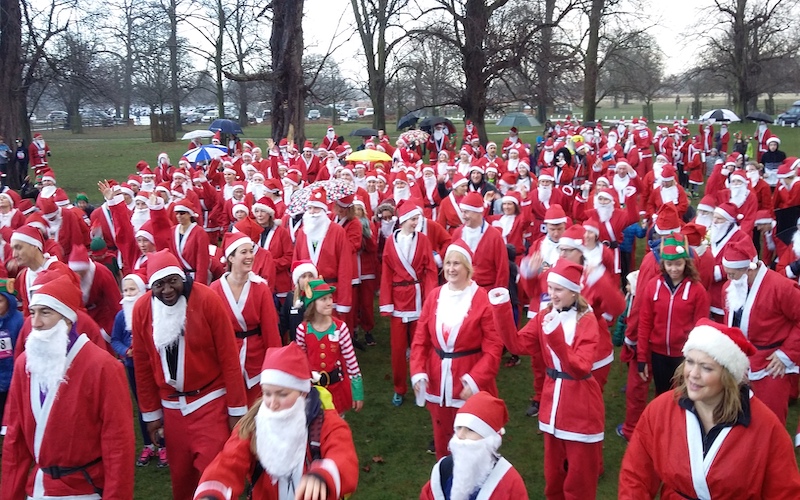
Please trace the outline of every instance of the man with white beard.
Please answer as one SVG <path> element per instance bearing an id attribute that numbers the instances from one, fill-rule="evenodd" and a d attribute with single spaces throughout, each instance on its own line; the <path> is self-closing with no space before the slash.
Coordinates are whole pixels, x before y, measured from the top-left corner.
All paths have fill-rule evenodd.
<path id="1" fill-rule="evenodd" d="M 330 395 L 325 389 L 311 385 L 311 371 L 306 354 L 294 342 L 284 347 L 267 349 L 261 376 L 262 399 L 248 411 L 234 430 L 222 451 L 205 471 L 195 492 L 194 500 L 227 500 L 241 496 L 245 491 L 245 477 L 252 486 L 252 498 L 263 500 L 309 500 L 336 499 L 350 496 L 355 491 L 358 480 L 358 459 L 349 426 L 337 413 L 330 403 Z"/>
<path id="2" fill-rule="evenodd" d="M 424 217 L 431 219 L 436 219 L 438 215 L 438 207 L 441 201 L 441 197 L 437 187 L 437 176 L 432 166 L 425 166 L 422 171 L 423 175 L 422 182 L 418 184 L 424 201 L 423 206 L 423 211 Z"/>
<path id="3" fill-rule="evenodd" d="M 724 303 L 722 292 L 726 278 L 722 261 L 725 247 L 731 244 L 736 244 L 745 239 L 749 240 L 750 236 L 739 229 L 737 222 L 739 218 L 738 209 L 734 204 L 727 202 L 715 208 L 712 218 L 712 223 L 709 229 L 710 250 L 714 258 L 713 281 L 708 290 L 710 296 L 712 319 L 719 319 L 724 313 Z"/>
<path id="4" fill-rule="evenodd" d="M 439 152 L 450 151 L 452 148 L 448 134 L 449 132 L 447 124 L 440 123 L 434 126 L 433 132 L 427 140 L 426 147 L 429 152 L 431 160 L 438 157 Z"/>
<path id="5" fill-rule="evenodd" d="M 525 190 L 519 190 L 522 198 L 521 210 L 530 212 L 530 228 L 523 233 L 523 238 L 532 245 L 544 237 L 548 233 L 545 221 L 547 212 L 552 206 L 569 207 L 573 201 L 560 189 L 556 189 L 554 185 L 554 174 L 552 168 L 543 168 L 540 173 L 537 188 L 529 193 Z"/>
<path id="6" fill-rule="evenodd" d="M 769 129 L 766 122 L 760 121 L 757 130 L 756 138 L 758 142 L 758 147 L 757 156 L 756 160 L 760 163 L 763 154 L 768 151 L 768 145 L 767 141 L 773 136 L 772 132 Z"/>
<path id="7" fill-rule="evenodd" d="M 615 172 L 610 182 L 617 195 L 617 198 L 621 206 L 626 206 L 630 203 L 638 206 L 636 198 L 638 194 L 643 194 L 641 188 L 641 183 L 639 178 L 635 171 L 626 160 L 620 160 L 616 163 Z"/>
<path id="8" fill-rule="evenodd" d="M 717 203 L 714 196 L 710 194 L 706 194 L 699 202 L 696 208 L 696 214 L 694 222 L 707 228 L 711 226 L 713 217 L 713 213 Z"/>
<path id="9" fill-rule="evenodd" d="M 758 209 L 758 201 L 755 193 L 750 190 L 750 183 L 745 170 L 739 169 L 729 175 L 729 201 L 736 205 L 742 217 L 740 221 L 740 229 L 747 234 L 752 234 L 754 226 L 755 216 Z"/>
<path id="10" fill-rule="evenodd" d="M 403 172 L 398 172 L 393 182 L 393 193 L 391 198 L 394 200 L 395 205 L 397 205 L 402 201 L 410 199 L 412 194 L 411 189 Z"/>
<path id="11" fill-rule="evenodd" d="M 190 500 L 203 471 L 221 450 L 234 425 L 247 411 L 245 391 L 233 329 L 220 298 L 206 286 L 195 282 L 185 274 L 175 255 L 165 249 L 148 255 L 147 266 L 148 283 L 151 289 L 136 302 L 133 311 L 133 355 L 139 406 L 152 441 L 156 443 L 162 434 L 167 440 L 173 499 Z"/>
<path id="12" fill-rule="evenodd" d="M 472 395 L 457 412 L 454 422 L 455 433 L 449 444 L 450 455 L 443 458 L 433 467 L 430 480 L 423 488 L 420 495 L 421 500 L 447 499 L 452 500 L 464 500 L 479 498 L 484 500 L 527 499 L 528 495 L 525 485 L 518 471 L 504 458 L 498 452 L 505 431 L 503 427 L 508 421 L 508 413 L 504 402 L 484 391 Z"/>
<path id="13" fill-rule="evenodd" d="M 128 392 L 124 369 L 110 354 L 92 343 L 85 334 L 76 329 L 77 312 L 81 307 L 80 296 L 69 277 L 61 276 L 37 289 L 29 305 L 32 330 L 25 343 L 25 351 L 16 360 L 6 411 L 8 429 L 3 443 L 1 497 L 5 499 L 52 499 L 63 498 L 98 499 L 102 497 L 126 500 L 133 500 L 134 467 L 131 459 L 134 453 L 133 412 L 130 398 L 121 396 Z"/>
<path id="14" fill-rule="evenodd" d="M 510 149 L 518 149 L 521 155 L 524 148 L 518 136 L 518 129 L 515 127 L 511 127 L 509 130 L 509 135 L 504 141 L 502 145 L 502 153 L 504 158 L 508 158 L 508 154 Z"/>
<path id="15" fill-rule="evenodd" d="M 146 221 L 150 220 L 150 211 L 148 204 L 150 192 L 145 191 L 141 191 L 134 197 L 134 209 L 130 216 L 131 223 L 135 232 L 139 230 Z"/>
<path id="16" fill-rule="evenodd" d="M 510 149 L 508 152 L 508 158 L 506 162 L 506 167 L 508 171 L 516 172 L 519 164 L 521 160 L 520 157 L 520 153 L 518 149 Z"/>
<path id="17" fill-rule="evenodd" d="M 639 222 L 640 217 L 635 203 L 628 203 L 625 209 L 616 206 L 615 191 L 609 187 L 597 191 L 594 198 L 594 209 L 584 210 L 584 217 L 576 217 L 582 221 L 595 218 L 599 223 L 599 233 L 598 240 L 610 248 L 613 254 L 614 267 L 608 270 L 618 275 L 622 272 L 619 245 L 624 239 L 623 231 L 630 225 Z M 580 207 L 586 203 L 579 203 Z M 576 197 L 576 201 L 582 201 Z"/>
<path id="18" fill-rule="evenodd" d="M 293 262 L 300 260 L 309 260 L 316 266 L 319 276 L 325 277 L 325 281 L 335 285 L 334 301 L 336 312 L 340 315 L 344 315 L 350 312 L 352 307 L 352 280 L 356 275 L 357 271 L 353 268 L 354 261 L 351 255 L 351 245 L 347 238 L 344 228 L 338 224 L 334 224 L 327 215 L 327 195 L 323 186 L 314 189 L 310 194 L 306 212 L 302 217 L 302 226 L 296 233 L 296 240 L 293 256 Z"/>
<path id="19" fill-rule="evenodd" d="M 326 132 L 326 136 L 323 139 L 321 148 L 323 148 L 327 151 L 333 151 L 339 145 L 337 141 L 337 137 L 335 131 L 333 127 L 329 127 Z"/>
<path id="20" fill-rule="evenodd" d="M 747 378 L 754 394 L 771 409 L 782 423 L 786 424 L 789 396 L 793 378 L 784 375 L 800 372 L 800 310 L 797 306 L 800 300 L 800 288 L 794 283 L 778 273 L 767 268 L 757 257 L 755 248 L 750 238 L 745 238 L 727 246 L 724 252 L 723 265 L 728 281 L 724 290 L 725 298 L 725 323 L 729 326 L 738 327 L 757 349 L 757 353 L 749 357 L 750 365 Z M 800 445 L 800 432 L 795 438 L 795 446 Z"/>
<path id="21" fill-rule="evenodd" d="M 661 184 L 653 190 L 647 202 L 645 209 L 647 217 L 650 218 L 653 214 L 657 213 L 662 204 L 670 203 L 675 205 L 677 209 L 679 217 L 682 219 L 689 206 L 688 198 L 682 186 L 678 185 L 676 181 L 676 170 L 673 165 L 668 164 L 663 167 L 661 174 Z"/>
<path id="22" fill-rule="evenodd" d="M 42 165 L 46 165 L 49 161 L 47 159 L 52 155 L 49 147 L 46 143 L 41 133 L 38 132 L 33 135 L 33 139 L 28 148 L 29 164 L 33 167 L 38 167 Z"/>

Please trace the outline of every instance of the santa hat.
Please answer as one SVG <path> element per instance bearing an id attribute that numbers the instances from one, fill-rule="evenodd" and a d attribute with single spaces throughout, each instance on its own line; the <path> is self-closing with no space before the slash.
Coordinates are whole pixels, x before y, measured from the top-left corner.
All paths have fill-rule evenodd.
<path id="1" fill-rule="evenodd" d="M 736 269 L 746 269 L 755 270 L 758 266 L 758 255 L 751 238 L 743 238 L 738 240 L 731 240 L 724 248 L 722 262 L 724 267 Z"/>
<path id="2" fill-rule="evenodd" d="M 307 151 L 312 152 L 315 150 L 311 141 L 305 141 L 303 148 L 303 151 L 305 152 Z"/>
<path id="3" fill-rule="evenodd" d="M 49 216 L 57 212 L 58 208 L 55 202 L 52 198 L 47 198 L 39 197 L 36 202 L 37 207 L 45 216 Z"/>
<path id="4" fill-rule="evenodd" d="M 454 175 L 452 183 L 452 189 L 455 189 L 460 186 L 468 184 L 469 180 L 464 176 L 458 173 Z"/>
<path id="5" fill-rule="evenodd" d="M 599 237 L 601 224 L 598 218 L 593 216 L 583 222 L 583 226 L 585 230 L 594 234 Z"/>
<path id="6" fill-rule="evenodd" d="M 193 217 L 197 217 L 197 213 L 196 213 L 192 203 L 188 199 L 183 199 L 173 205 L 173 212 L 184 212 L 188 213 Z"/>
<path id="7" fill-rule="evenodd" d="M 660 235 L 667 235 L 680 230 L 681 226 L 681 221 L 675 205 L 671 203 L 664 203 L 659 209 L 656 215 L 654 226 L 655 232 Z"/>
<path id="8" fill-rule="evenodd" d="M 546 210 L 545 215 L 543 222 L 546 224 L 558 224 L 567 223 L 568 219 L 566 214 L 564 210 L 560 204 L 553 204 Z"/>
<path id="9" fill-rule="evenodd" d="M 504 427 L 509 420 L 507 408 L 504 402 L 485 391 L 480 391 L 470 397 L 458 411 L 454 420 L 454 428 L 465 427 L 485 438 L 496 435 L 501 435 L 505 433 Z"/>
<path id="10" fill-rule="evenodd" d="M 87 249 L 84 245 L 74 245 L 70 253 L 68 263 L 68 267 L 75 272 L 85 271 L 90 268 L 90 261 Z"/>
<path id="11" fill-rule="evenodd" d="M 231 211 L 234 216 L 238 212 L 243 212 L 247 215 L 249 215 L 249 209 L 245 204 L 241 203 L 237 203 L 232 206 Z"/>
<path id="12" fill-rule="evenodd" d="M 707 231 L 705 226 L 693 222 L 687 224 L 681 228 L 681 234 L 685 237 L 688 244 L 693 247 L 697 247 L 701 245 Z"/>
<path id="13" fill-rule="evenodd" d="M 702 317 L 689 334 L 687 340 L 682 349 L 684 355 L 693 350 L 704 352 L 729 371 L 736 381 L 742 381 L 750 366 L 748 357 L 755 354 L 757 350 L 747 339 L 739 328 L 723 325 Z"/>
<path id="14" fill-rule="evenodd" d="M 547 282 L 561 286 L 571 291 L 579 293 L 582 289 L 581 280 L 583 270 L 582 266 L 566 259 L 558 259 L 553 267 L 552 266 L 547 274 Z"/>
<path id="15" fill-rule="evenodd" d="M 517 175 L 515 172 L 507 171 L 502 174 L 500 180 L 500 185 L 508 186 L 508 187 L 516 185 L 517 181 Z"/>
<path id="16" fill-rule="evenodd" d="M 252 247 L 253 242 L 247 234 L 240 232 L 230 232 L 225 234 L 222 247 L 224 250 L 224 255 L 226 258 L 233 254 L 237 249 L 240 246 L 247 244 Z"/>
<path id="17" fill-rule="evenodd" d="M 558 248 L 578 249 L 583 253 L 587 252 L 583 240 L 584 239 L 585 229 L 582 225 L 573 225 L 564 231 L 558 241 Z"/>
<path id="18" fill-rule="evenodd" d="M 49 224 L 45 218 L 39 213 L 33 213 L 27 217 L 26 221 L 26 225 L 30 226 L 43 232 L 48 232 Z"/>
<path id="19" fill-rule="evenodd" d="M 127 183 L 130 185 L 134 185 L 138 187 L 142 186 L 141 185 L 141 179 L 140 175 L 132 174 L 128 176 L 128 178 Z"/>
<path id="20" fill-rule="evenodd" d="M 15 206 L 15 201 L 13 197 L 10 193 L 14 191 L 7 191 L 5 192 L 0 192 L 0 198 L 5 198 L 10 204 L 12 208 Z"/>
<path id="21" fill-rule="evenodd" d="M 785 178 L 796 175 L 798 166 L 800 166 L 800 159 L 797 157 L 788 157 L 783 161 L 779 167 L 777 174 L 777 178 Z"/>
<path id="22" fill-rule="evenodd" d="M 33 138 L 34 140 L 43 138 L 42 134 L 38 132 L 36 132 L 33 136 Z"/>
<path id="23" fill-rule="evenodd" d="M 445 257 L 452 252 L 456 252 L 460 254 L 465 257 L 470 266 L 472 266 L 473 258 L 473 254 L 466 243 L 463 239 L 459 239 L 452 242 L 447 248 L 445 253 Z"/>
<path id="24" fill-rule="evenodd" d="M 481 164 L 476 163 L 472 163 L 472 164 L 469 170 L 470 173 L 474 172 L 478 172 L 482 174 L 486 173 Z"/>
<path id="25" fill-rule="evenodd" d="M 616 168 L 619 169 L 619 167 L 623 165 L 629 168 L 631 168 L 631 167 L 630 163 L 626 160 L 625 159 L 621 159 L 616 161 Z"/>
<path id="26" fill-rule="evenodd" d="M 759 224 L 770 224 L 775 222 L 773 215 L 771 210 L 759 210 L 756 214 L 754 224 L 758 225 Z"/>
<path id="27" fill-rule="evenodd" d="M 716 204 L 716 200 L 713 196 L 709 194 L 704 196 L 697 205 L 697 209 L 709 212 L 714 212 Z"/>
<path id="28" fill-rule="evenodd" d="M 689 258 L 688 251 L 686 247 L 686 239 L 682 233 L 673 233 L 663 239 L 662 238 L 660 253 L 661 259 L 668 261 Z"/>
<path id="29" fill-rule="evenodd" d="M 517 127 L 511 127 L 509 131 L 510 133 L 517 134 L 518 132 L 518 131 Z"/>
<path id="30" fill-rule="evenodd" d="M 261 197 L 253 203 L 252 208 L 253 211 L 257 210 L 261 210 L 265 211 L 271 215 L 274 216 L 276 212 L 274 202 L 270 198 L 266 197 Z"/>
<path id="31" fill-rule="evenodd" d="M 422 212 L 417 205 L 409 200 L 402 200 L 397 206 L 397 212 L 398 222 L 401 224 L 410 219 L 416 216 L 421 216 Z"/>
<path id="32" fill-rule="evenodd" d="M 34 292 L 30 301 L 29 307 L 38 306 L 43 306 L 49 308 L 63 316 L 71 322 L 75 323 L 77 319 L 77 312 L 82 306 L 81 302 L 82 296 L 76 289 L 75 283 L 66 275 L 62 275 L 43 285 Z"/>
<path id="33" fill-rule="evenodd" d="M 501 203 L 514 203 L 518 208 L 521 204 L 521 197 L 519 193 L 515 191 L 508 191 L 501 199 Z"/>
<path id="34" fill-rule="evenodd" d="M 148 286 L 152 287 L 154 283 L 168 276 L 175 275 L 179 275 L 183 281 L 187 278 L 175 255 L 167 249 L 162 250 L 148 254 L 147 265 L 147 270 Z"/>
<path id="35" fill-rule="evenodd" d="M 484 211 L 484 201 L 482 197 L 479 192 L 470 192 L 465 196 L 459 204 L 459 208 L 463 211 L 468 211 L 477 212 L 482 214 Z"/>
<path id="36" fill-rule="evenodd" d="M 318 277 L 318 271 L 316 267 L 311 260 L 299 260 L 292 263 L 292 279 L 294 284 L 297 285 L 301 276 L 307 273 L 311 273 L 314 277 Z"/>
<path id="37" fill-rule="evenodd" d="M 300 174 L 296 171 L 293 170 L 288 172 L 284 178 L 285 181 L 294 186 L 299 186 L 301 180 L 300 178 Z"/>
<path id="38" fill-rule="evenodd" d="M 274 347 L 267 349 L 262 366 L 260 385 L 273 385 L 299 391 L 305 393 L 310 392 L 312 375 L 307 356 L 297 343 L 292 342 L 283 347 Z"/>
<path id="39" fill-rule="evenodd" d="M 554 142 L 552 138 L 548 138 L 544 145 L 544 150 L 548 151 L 552 151 L 554 148 Z"/>
<path id="40" fill-rule="evenodd" d="M 599 190 L 596 194 L 596 198 L 604 198 L 614 202 L 616 201 L 616 191 L 610 188 L 604 188 Z"/>
<path id="41" fill-rule="evenodd" d="M 325 188 L 322 186 L 316 186 L 312 191 L 310 195 L 309 200 L 307 203 L 307 207 L 316 207 L 321 208 L 327 211 L 327 194 Z"/>
<path id="42" fill-rule="evenodd" d="M 540 174 L 538 178 L 539 181 L 544 180 L 555 181 L 554 172 L 555 171 L 551 168 L 545 168 L 541 169 Z"/>
<path id="43" fill-rule="evenodd" d="M 136 168 L 139 173 L 142 177 L 147 176 L 154 176 L 154 174 L 147 163 L 143 161 L 141 161 L 137 164 Z"/>
<path id="44" fill-rule="evenodd" d="M 124 276 L 122 281 L 129 280 L 133 281 L 136 285 L 139 292 L 141 294 L 145 293 L 146 289 L 146 285 L 143 278 L 140 274 L 134 272 Z"/>
<path id="45" fill-rule="evenodd" d="M 154 225 L 152 221 L 153 220 L 149 220 L 144 223 L 136 233 L 134 237 L 142 237 L 146 239 L 155 245 L 154 230 Z"/>
<path id="46" fill-rule="evenodd" d="M 44 241 L 40 230 L 32 226 L 26 224 L 18 228 L 12 235 L 10 241 L 12 244 L 16 241 L 22 242 L 36 247 L 41 251 L 43 251 L 44 245 Z"/>
<path id="47" fill-rule="evenodd" d="M 718 215 L 724 218 L 729 222 L 735 222 L 740 221 L 744 218 L 743 214 L 739 213 L 739 208 L 735 204 L 730 202 L 727 202 L 722 204 L 714 209 L 714 214 Z"/>
<path id="48" fill-rule="evenodd" d="M 55 184 L 56 180 L 55 175 L 53 171 L 49 169 L 48 169 L 44 171 L 43 170 L 41 180 L 44 181 L 48 180 L 54 182 Z"/>
<path id="49" fill-rule="evenodd" d="M 517 171 L 520 171 L 521 169 L 525 169 L 529 171 L 530 171 L 530 166 L 528 162 L 524 160 L 522 160 L 518 163 L 517 167 Z"/>
<path id="50" fill-rule="evenodd" d="M 125 183 L 121 183 L 119 186 L 120 191 L 124 194 L 126 194 L 131 197 L 134 197 L 135 195 L 129 184 Z"/>
<path id="51" fill-rule="evenodd" d="M 492 141 L 489 141 L 486 146 L 487 149 L 492 146 L 495 146 L 496 148 L 496 143 Z"/>
<path id="52" fill-rule="evenodd" d="M 235 169 L 231 168 L 231 166 L 226 166 L 223 170 L 223 174 L 227 174 L 236 175 L 237 173 Z"/>
<path id="53" fill-rule="evenodd" d="M 737 179 L 743 183 L 747 183 L 748 182 L 747 175 L 746 171 L 741 169 L 736 169 L 730 176 L 730 181 Z"/>
<path id="54" fill-rule="evenodd" d="M 660 177 L 662 181 L 670 181 L 675 179 L 676 171 L 675 167 L 671 164 L 667 164 L 663 166 Z"/>
<path id="55" fill-rule="evenodd" d="M 350 194 L 340 198 L 336 200 L 336 204 L 340 207 L 344 208 L 348 208 L 354 205 L 355 198 L 355 194 Z"/>
<path id="56" fill-rule="evenodd" d="M 768 145 L 773 142 L 779 145 L 780 145 L 781 141 L 778 136 L 771 136 L 766 140 L 766 144 Z"/>

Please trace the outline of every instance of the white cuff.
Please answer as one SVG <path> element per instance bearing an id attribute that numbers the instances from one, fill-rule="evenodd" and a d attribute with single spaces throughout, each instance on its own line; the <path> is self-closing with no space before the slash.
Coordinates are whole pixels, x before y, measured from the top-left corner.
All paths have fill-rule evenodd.
<path id="1" fill-rule="evenodd" d="M 231 500 L 232 496 L 232 489 L 229 487 L 218 481 L 206 481 L 199 484 L 195 492 L 195 498 L 201 498 L 212 492 L 219 493 L 226 500 Z"/>
<path id="2" fill-rule="evenodd" d="M 778 349 L 775 353 L 780 361 L 784 364 L 787 370 L 794 368 L 797 366 L 782 350 Z"/>
<path id="3" fill-rule="evenodd" d="M 461 377 L 462 384 L 466 385 L 467 386 L 472 390 L 473 394 L 473 395 L 478 393 L 479 389 L 473 378 L 468 374 L 466 374 Z"/>
<path id="4" fill-rule="evenodd" d="M 336 306 L 336 310 L 337 312 L 345 314 L 350 312 L 351 310 L 351 306 L 337 305 Z"/>
<path id="5" fill-rule="evenodd" d="M 722 280 L 722 276 L 721 269 L 719 265 L 715 265 L 717 266 L 714 266 L 714 282 L 718 282 Z"/>
<path id="6" fill-rule="evenodd" d="M 382 313 L 392 313 L 394 310 L 394 306 L 393 304 L 389 304 L 387 305 L 381 305 L 379 308 L 379 312 Z"/>
<path id="7" fill-rule="evenodd" d="M 636 178 L 638 175 L 635 169 L 632 168 L 628 173 L 628 177 L 631 178 Z"/>
<path id="8" fill-rule="evenodd" d="M 443 265 L 442 257 L 436 252 L 433 252 L 433 258 L 435 263 L 437 267 L 441 269 Z"/>
<path id="9" fill-rule="evenodd" d="M 798 277 L 792 272 L 790 265 L 787 265 L 785 268 L 785 272 L 787 277 L 791 279 Z"/>
<path id="10" fill-rule="evenodd" d="M 240 406 L 242 407 L 228 407 L 228 415 L 232 417 L 240 417 L 245 415 L 249 407 L 245 406 Z"/>
<path id="11" fill-rule="evenodd" d="M 508 289 L 503 287 L 493 288 L 489 293 L 489 298 L 490 304 L 495 306 L 510 302 L 510 293 Z"/>
<path id="12" fill-rule="evenodd" d="M 639 343 L 635 341 L 633 341 L 626 336 L 625 338 L 624 336 L 624 343 L 629 346 L 634 347 Z"/>
<path id="13" fill-rule="evenodd" d="M 124 203 L 124 197 L 120 194 L 116 195 L 114 195 L 111 200 L 106 201 L 109 207 L 122 203 Z"/>
<path id="14" fill-rule="evenodd" d="M 152 412 L 143 412 L 141 415 L 144 422 L 153 422 L 159 420 L 163 418 L 163 410 L 159 409 Z"/>
<path id="15" fill-rule="evenodd" d="M 546 316 L 545 318 L 545 322 L 543 322 L 542 327 L 543 332 L 548 335 L 554 332 L 560 324 L 560 314 L 554 314 L 554 317 L 548 321 Z"/>
<path id="16" fill-rule="evenodd" d="M 606 320 L 607 322 L 611 322 L 614 318 L 615 317 L 606 312 L 605 311 L 602 315 L 602 318 Z"/>
<path id="17" fill-rule="evenodd" d="M 428 380 L 428 375 L 425 373 L 418 373 L 411 376 L 411 381 L 412 387 L 416 385 L 416 383 L 423 380 L 427 383 L 429 379 Z"/>

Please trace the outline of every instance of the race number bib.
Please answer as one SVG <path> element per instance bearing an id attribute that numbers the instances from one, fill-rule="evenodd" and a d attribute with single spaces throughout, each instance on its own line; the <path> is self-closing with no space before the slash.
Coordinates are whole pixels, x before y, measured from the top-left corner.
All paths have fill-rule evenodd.
<path id="1" fill-rule="evenodd" d="M 25 158 L 25 154 L 24 151 L 20 150 L 21 151 L 17 151 L 17 155 L 16 155 L 18 159 L 22 160 Z"/>
<path id="2" fill-rule="evenodd" d="M 2 330 L 0 333 L 0 360 L 11 358 L 13 355 L 13 344 L 9 332 Z"/>

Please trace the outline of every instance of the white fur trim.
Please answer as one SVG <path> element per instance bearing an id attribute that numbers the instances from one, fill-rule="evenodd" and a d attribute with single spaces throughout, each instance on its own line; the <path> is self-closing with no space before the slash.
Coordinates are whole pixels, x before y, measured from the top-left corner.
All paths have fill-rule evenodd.
<path id="1" fill-rule="evenodd" d="M 546 224 L 557 224 L 566 223 L 567 221 L 567 217 L 562 217 L 564 218 L 552 219 L 548 219 L 542 220 Z"/>
<path id="2" fill-rule="evenodd" d="M 242 236 L 235 240 L 229 245 L 225 249 L 224 254 L 226 258 L 230 256 L 238 247 L 247 243 L 253 245 L 253 242 L 250 237 L 242 233 Z"/>
<path id="3" fill-rule="evenodd" d="M 582 244 L 582 240 L 575 239 L 564 237 L 558 239 L 557 247 L 563 247 L 568 248 L 577 249 L 584 253 L 586 252 L 586 247 Z"/>
<path id="4" fill-rule="evenodd" d="M 454 421 L 454 427 L 465 427 L 475 432 L 485 438 L 490 436 L 500 434 L 488 424 L 477 416 L 476 415 L 464 412 L 460 412 L 456 414 Z"/>
<path id="5" fill-rule="evenodd" d="M 296 390 L 307 393 L 311 390 L 311 383 L 310 379 L 302 379 L 289 374 L 281 370 L 269 369 L 261 371 L 260 382 L 262 385 L 269 384 Z"/>
<path id="6" fill-rule="evenodd" d="M 24 234 L 16 232 L 12 234 L 11 241 L 12 244 L 15 240 L 20 241 L 36 247 L 40 250 L 43 250 L 43 246 L 42 242 L 37 239 L 28 236 Z M 44 229 L 43 227 L 39 229 Z"/>
<path id="7" fill-rule="evenodd" d="M 226 500 L 232 500 L 232 489 L 219 481 L 206 481 L 199 484 L 195 492 L 195 497 L 202 498 L 212 492 L 219 493 Z"/>
<path id="8" fill-rule="evenodd" d="M 723 257 L 722 262 L 723 266 L 726 267 L 736 269 L 756 269 L 752 266 L 757 266 L 757 258 L 753 260 L 749 260 L 729 261 Z"/>
<path id="9" fill-rule="evenodd" d="M 457 252 L 464 256 L 471 266 L 472 264 L 472 257 L 470 256 L 468 251 L 459 245 L 450 244 L 452 245 L 449 245 L 445 254 L 445 258 L 451 251 Z"/>
<path id="10" fill-rule="evenodd" d="M 185 280 L 186 276 L 183 270 L 176 266 L 168 266 L 164 268 L 157 271 L 149 278 L 148 282 L 148 286 L 151 287 L 157 281 L 171 275 L 176 274 Z"/>
<path id="11" fill-rule="evenodd" d="M 730 337 L 713 327 L 705 325 L 695 327 L 691 332 L 682 350 L 684 355 L 691 350 L 698 350 L 703 352 L 715 359 L 718 363 L 726 368 L 734 377 L 737 381 L 742 380 L 750 365 L 747 357 Z"/>
<path id="12" fill-rule="evenodd" d="M 556 284 L 561 286 L 571 291 L 575 292 L 580 293 L 581 289 L 581 285 L 578 283 L 574 283 L 569 280 L 561 275 L 551 271 L 547 275 L 547 282 Z"/>
<path id="13" fill-rule="evenodd" d="M 715 207 L 708 205 L 700 203 L 697 206 L 697 210 L 701 210 L 709 212 L 714 212 L 715 208 Z"/>
<path id="14" fill-rule="evenodd" d="M 155 244 L 155 240 L 153 235 L 150 232 L 146 231 L 140 229 L 136 232 L 135 237 L 143 237 L 145 238 L 152 243 Z"/>
<path id="15" fill-rule="evenodd" d="M 501 203 L 513 203 L 518 206 L 520 205 L 520 201 L 516 198 L 512 196 L 503 196 L 501 199 Z"/>
<path id="16" fill-rule="evenodd" d="M 489 300 L 491 305 L 500 305 L 505 303 L 510 302 L 510 293 L 508 289 L 503 287 L 493 288 L 489 293 Z"/>
<path id="17" fill-rule="evenodd" d="M 422 213 L 419 208 L 414 208 L 414 209 L 403 215 L 398 218 L 398 222 L 401 224 L 406 221 L 418 215 L 421 217 Z M 463 210 L 463 205 L 462 208 Z"/>
<path id="18" fill-rule="evenodd" d="M 479 206 L 480 207 L 467 204 L 462 202 L 458 206 L 464 211 L 470 211 L 479 213 L 483 213 L 484 209 L 483 205 Z"/>
<path id="19" fill-rule="evenodd" d="M 73 310 L 65 305 L 62 301 L 55 297 L 38 292 L 33 294 L 30 302 L 29 307 L 38 306 L 45 306 L 55 311 L 63 316 L 71 322 L 75 323 L 77 319 L 77 313 Z"/>
<path id="20" fill-rule="evenodd" d="M 298 283 L 301 276 L 306 273 L 311 273 L 315 276 L 319 275 L 318 274 L 318 270 L 314 264 L 309 262 L 297 266 L 292 273 L 292 280 L 295 285 Z"/>
<path id="21" fill-rule="evenodd" d="M 340 473 L 338 467 L 334 461 L 328 458 L 324 458 L 312 464 L 312 466 L 317 465 L 324 470 L 330 474 L 333 480 L 335 488 L 335 493 L 331 498 L 337 498 L 341 497 L 341 478 Z"/>

